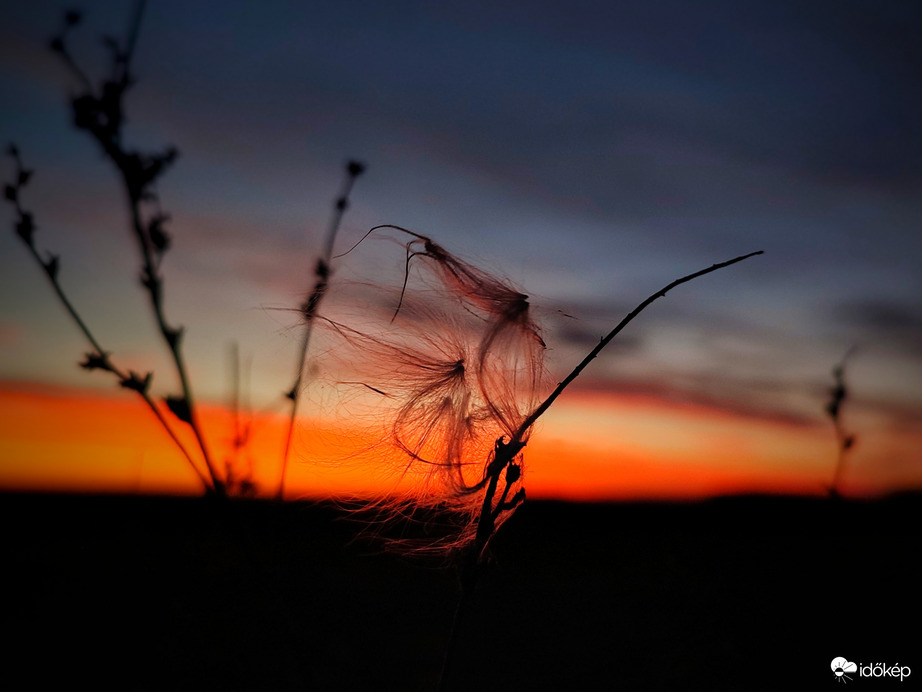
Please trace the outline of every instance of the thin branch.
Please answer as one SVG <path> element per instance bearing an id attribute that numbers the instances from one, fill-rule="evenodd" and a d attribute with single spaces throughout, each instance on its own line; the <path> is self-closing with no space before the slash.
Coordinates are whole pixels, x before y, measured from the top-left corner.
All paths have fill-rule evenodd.
<path id="1" fill-rule="evenodd" d="M 50 42 L 50 48 L 57 53 L 68 67 L 87 93 L 92 92 L 92 84 L 88 76 L 73 59 L 66 47 L 65 40 L 67 35 L 71 29 L 82 21 L 82 13 L 72 11 L 65 13 L 64 24 L 59 35 L 55 36 Z"/>
<path id="2" fill-rule="evenodd" d="M 485 483 L 487 487 L 477 525 L 477 533 L 471 552 L 478 562 L 495 530 L 496 520 L 502 512 L 502 507 L 509 485 L 517 480 L 521 469 L 513 462 L 526 444 L 528 432 L 563 392 L 619 333 L 649 305 L 675 287 L 699 277 L 742 261 L 756 255 L 761 255 L 764 251 L 756 251 L 709 267 L 677 279 L 648 297 L 622 319 L 587 355 L 554 390 L 522 423 L 508 442 L 501 438 L 496 441 L 492 460 L 488 465 L 484 480 L 478 486 Z M 498 511 L 494 510 L 494 499 L 500 476 L 504 471 L 507 475 L 507 488 L 503 493 Z M 512 508 L 518 505 L 525 497 L 520 497 L 512 502 Z M 509 478 L 510 473 L 515 476 L 510 482 Z"/>
<path id="3" fill-rule="evenodd" d="M 343 217 L 349 203 L 349 197 L 357 177 L 365 171 L 365 165 L 356 161 L 349 161 L 346 166 L 346 174 L 341 192 L 336 200 L 321 255 L 318 259 L 315 271 L 315 283 L 309 295 L 301 307 L 301 313 L 305 323 L 296 363 L 296 376 L 292 386 L 286 395 L 291 401 L 288 425 L 286 433 L 278 491 L 276 497 L 279 501 L 284 499 L 285 484 L 294 428 L 301 396 L 304 374 L 305 360 L 311 337 L 314 320 L 328 289 L 331 272 L 330 266 L 335 239 Z"/>
<path id="4" fill-rule="evenodd" d="M 232 430 L 231 451 L 225 462 L 227 491 L 229 495 L 240 496 L 251 495 L 255 489 L 252 462 L 248 463 L 247 473 L 241 473 L 241 453 L 246 447 L 250 438 L 252 426 L 252 414 L 249 403 L 248 393 L 242 392 L 241 363 L 238 342 L 232 341 L 228 350 L 228 369 L 231 386 L 229 396 L 228 407 L 232 415 Z M 243 379 L 248 381 L 249 369 L 249 359 L 247 359 Z M 245 414 L 246 420 L 242 420 Z"/>
<path id="5" fill-rule="evenodd" d="M 614 329 L 601 339 L 599 343 L 557 387 L 546 400 L 535 409 L 522 423 L 512 438 L 512 442 L 521 442 L 529 429 L 533 426 L 540 416 L 544 414 L 564 390 L 585 368 L 613 339 L 619 333 L 648 306 L 660 297 L 665 297 L 668 291 L 682 284 L 704 275 L 739 262 L 756 255 L 761 255 L 765 251 L 756 251 L 727 261 L 715 264 L 710 267 L 688 275 L 674 281 L 650 296 L 624 317 Z"/>
<path id="6" fill-rule="evenodd" d="M 127 373 L 116 366 L 111 359 L 111 354 L 102 347 L 65 293 L 58 279 L 58 274 L 60 267 L 57 257 L 50 254 L 47 260 L 43 259 L 35 246 L 33 236 L 35 228 L 32 213 L 27 211 L 21 206 L 19 194 L 32 173 L 23 169 L 17 150 L 12 146 L 9 151 L 15 160 L 17 165 L 16 182 L 5 187 L 6 200 L 13 205 L 17 215 L 15 227 L 18 236 L 26 246 L 30 254 L 41 267 L 59 300 L 94 350 L 81 365 L 88 370 L 98 369 L 110 372 L 118 378 L 121 386 L 134 391 L 142 398 L 169 436 L 179 449 L 208 492 L 213 490 L 211 483 L 201 471 L 188 451 L 169 424 L 156 404 L 149 394 L 149 385 L 152 377 L 149 373 L 143 378 L 131 371 Z"/>
<path id="7" fill-rule="evenodd" d="M 122 146 L 122 128 L 124 121 L 124 96 L 132 84 L 129 66 L 137 41 L 145 3 L 139 0 L 132 18 L 126 45 L 121 48 L 113 38 L 107 41 L 113 53 L 113 75 L 111 80 L 103 82 L 98 94 L 94 93 L 89 81 L 70 56 L 64 41 L 68 28 L 77 22 L 68 14 L 64 32 L 52 42 L 52 47 L 77 75 L 86 92 L 73 99 L 75 126 L 86 131 L 99 143 L 107 157 L 120 173 L 129 209 L 131 229 L 137 240 L 142 262 L 141 282 L 148 295 L 158 328 L 169 350 L 180 381 L 183 396 L 168 398 L 167 403 L 174 414 L 192 428 L 215 492 L 224 495 L 223 483 L 212 461 L 200 423 L 181 347 L 182 329 L 168 325 L 163 306 L 163 282 L 159 272 L 160 259 L 168 247 L 168 238 L 162 230 L 165 215 L 158 213 L 145 220 L 141 208 L 142 204 L 157 199 L 152 187 L 179 153 L 172 147 L 161 153 L 145 154 Z"/>
<path id="8" fill-rule="evenodd" d="M 467 548 L 461 559 L 461 593 L 459 602 L 454 614 L 437 687 L 438 692 L 443 691 L 451 669 L 461 619 L 476 585 L 485 551 L 496 530 L 497 521 L 504 512 L 514 511 L 525 499 L 524 489 L 520 488 L 511 500 L 506 500 L 510 488 L 520 478 L 521 468 L 515 460 L 526 444 L 527 433 L 567 387 L 629 323 L 653 302 L 675 287 L 701 276 L 763 253 L 758 251 L 717 264 L 674 281 L 647 298 L 621 320 L 554 390 L 522 423 L 508 443 L 502 437 L 496 441 L 492 459 L 487 467 L 484 479 L 475 487 L 486 487 L 479 515 L 476 521 L 476 532 L 474 540 Z M 499 499 L 495 500 L 501 477 L 505 472 L 505 484 Z"/>
<path id="9" fill-rule="evenodd" d="M 182 397 L 188 409 L 188 423 L 192 429 L 201 451 L 205 465 L 219 494 L 223 492 L 223 483 L 212 461 L 199 419 L 187 370 L 181 347 L 183 327 L 174 328 L 167 323 L 162 300 L 163 296 L 162 279 L 154 262 L 148 238 L 144 230 L 137 201 L 132 199 L 129 191 L 129 202 L 132 219 L 132 227 L 138 240 L 143 259 L 142 282 L 147 291 L 159 331 L 171 354 L 181 385 Z M 125 175 L 126 191 L 131 187 L 130 178 Z"/>
<path id="10" fill-rule="evenodd" d="M 128 80 L 130 76 L 130 64 L 135 51 L 146 6 L 146 0 L 138 0 L 135 6 L 135 10 L 129 27 L 128 36 L 124 53 L 122 79 Z"/>
<path id="11" fill-rule="evenodd" d="M 834 367 L 832 372 L 835 383 L 830 390 L 830 398 L 826 406 L 826 412 L 832 419 L 836 438 L 838 455 L 832 483 L 830 490 L 830 496 L 834 498 L 840 497 L 839 487 L 844 473 L 847 454 L 855 444 L 855 434 L 847 433 L 842 420 L 842 407 L 848 397 L 848 390 L 845 380 L 845 368 L 848 360 L 855 350 L 853 345 L 838 364 Z"/>

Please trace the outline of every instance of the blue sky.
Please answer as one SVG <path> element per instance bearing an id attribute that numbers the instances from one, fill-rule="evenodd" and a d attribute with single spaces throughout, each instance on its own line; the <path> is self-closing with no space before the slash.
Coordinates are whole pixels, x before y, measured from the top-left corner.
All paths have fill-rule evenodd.
<path id="1" fill-rule="evenodd" d="M 226 389 L 225 346 L 234 339 L 252 360 L 254 397 L 268 402 L 289 385 L 297 339 L 291 308 L 307 288 L 345 160 L 360 157 L 370 168 L 357 184 L 339 243 L 343 249 L 378 222 L 408 226 L 519 284 L 548 319 L 552 366 L 561 374 L 628 310 L 672 278 L 759 248 L 767 254 L 684 287 L 651 308 L 589 372 L 582 385 L 707 402 L 760 416 L 819 419 L 831 368 L 853 344 L 858 348 L 849 366 L 856 408 L 896 426 L 922 421 L 922 176 L 921 5 L 908 2 L 720 2 L 518 3 L 149 2 L 135 63 L 139 83 L 129 99 L 129 139 L 144 146 L 177 145 L 183 156 L 159 187 L 175 244 L 165 261 L 168 315 L 188 328 L 187 348 L 201 397 L 222 397 Z M 75 87 L 45 45 L 59 25 L 63 4 L 39 0 L 4 5 L 0 17 L 0 136 L 18 144 L 36 177 L 25 199 L 39 226 L 38 245 L 62 254 L 62 280 L 105 344 L 129 366 L 169 373 L 150 323 L 115 178 L 92 144 L 70 128 L 66 97 Z M 85 348 L 11 232 L 0 235 L 0 378 L 99 387 L 112 383 L 74 367 Z M 132 3 L 98 1 L 84 4 L 85 20 L 71 42 L 78 59 L 97 75 L 104 65 L 98 36 L 123 33 Z M 339 279 L 374 278 L 402 262 L 400 248 L 380 242 L 374 261 L 342 261 Z"/>

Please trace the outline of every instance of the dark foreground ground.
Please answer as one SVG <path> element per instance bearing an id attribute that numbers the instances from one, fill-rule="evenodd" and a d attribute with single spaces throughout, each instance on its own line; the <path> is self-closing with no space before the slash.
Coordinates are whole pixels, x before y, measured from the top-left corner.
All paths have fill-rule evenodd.
<path id="1" fill-rule="evenodd" d="M 853 678 L 857 690 L 922 688 L 922 608 L 918 529 L 922 500 L 918 495 L 865 503 L 776 498 L 732 498 L 700 504 L 576 505 L 528 501 L 497 536 L 493 562 L 481 581 L 461 628 L 450 690 L 684 690 L 836 689 L 829 661 L 840 655 L 853 662 L 908 665 L 913 671 L 908 680 Z M 354 527 L 329 506 L 240 502 L 228 507 L 196 499 L 0 495 L 2 546 L 2 681 L 7 689 L 152 689 L 433 690 L 457 597 L 457 580 L 451 569 L 424 565 L 352 542 Z"/>

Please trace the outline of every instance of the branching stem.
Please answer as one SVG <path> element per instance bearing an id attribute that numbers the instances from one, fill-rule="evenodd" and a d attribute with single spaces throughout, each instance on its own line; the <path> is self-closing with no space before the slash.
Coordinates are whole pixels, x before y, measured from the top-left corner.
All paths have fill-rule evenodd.
<path id="1" fill-rule="evenodd" d="M 163 304 L 163 282 L 153 258 L 153 251 L 141 217 L 140 202 L 132 193 L 132 184 L 128 173 L 121 167 L 130 209 L 132 228 L 137 239 L 142 258 L 142 283 L 147 291 L 159 331 L 171 354 L 180 382 L 183 398 L 188 406 L 189 416 L 189 424 L 195 436 L 215 491 L 221 496 L 224 492 L 224 484 L 214 465 L 200 424 L 186 365 L 181 348 L 183 329 L 170 327 L 166 320 Z"/>
<path id="2" fill-rule="evenodd" d="M 312 333 L 315 317 L 329 287 L 332 253 L 338 231 L 349 202 L 349 197 L 357 177 L 365 171 L 364 165 L 356 161 L 349 161 L 346 167 L 346 174 L 341 192 L 335 201 L 322 252 L 317 261 L 314 286 L 300 309 L 304 322 L 304 326 L 296 363 L 296 375 L 293 385 L 286 395 L 291 402 L 282 459 L 279 483 L 276 499 L 283 500 L 294 427 L 296 421 L 304 378 L 305 361 Z"/>
<path id="3" fill-rule="evenodd" d="M 826 406 L 826 412 L 832 418 L 837 445 L 838 455 L 830 493 L 831 497 L 836 498 L 840 497 L 840 487 L 846 464 L 847 455 L 855 442 L 855 435 L 847 432 L 842 419 L 842 407 L 848 397 L 848 390 L 845 380 L 845 373 L 846 363 L 855 350 L 854 345 L 846 354 L 840 363 L 834 367 L 832 372 L 835 383 L 830 392 L 830 398 Z"/>
<path id="4" fill-rule="evenodd" d="M 19 198 L 19 192 L 25 183 L 20 182 L 7 188 L 14 191 L 8 195 L 8 200 L 13 205 L 17 215 L 17 230 L 22 229 L 19 234 L 30 254 L 43 270 L 59 300 L 78 327 L 93 349 L 93 360 L 89 358 L 84 367 L 107 370 L 118 378 L 121 385 L 136 392 L 143 400 L 181 452 L 205 488 L 207 493 L 213 490 L 211 483 L 198 467 L 191 455 L 174 431 L 150 395 L 146 386 L 150 380 L 150 375 L 142 379 L 133 373 L 126 373 L 113 363 L 109 352 L 105 351 L 67 296 L 58 280 L 58 261 L 56 256 L 50 255 L 48 260 L 43 259 L 35 246 L 31 234 L 34 230 L 32 215 L 22 208 Z M 17 178 L 21 179 L 23 171 L 17 152 L 13 154 L 17 164 Z"/>
<path id="5" fill-rule="evenodd" d="M 513 511 L 524 499 L 524 490 L 520 488 L 511 501 L 506 500 L 511 486 L 519 472 L 515 460 L 527 442 L 529 431 L 562 393 L 618 334 L 649 305 L 675 287 L 709 273 L 763 253 L 756 251 L 712 266 L 675 280 L 647 298 L 623 318 L 587 355 L 537 408 L 525 419 L 508 443 L 502 437 L 496 442 L 492 461 L 488 464 L 484 480 L 477 487 L 486 486 L 480 513 L 477 520 L 475 540 L 467 547 L 461 563 L 461 596 L 453 618 L 437 689 L 443 691 L 450 671 L 462 616 L 472 596 L 480 571 L 485 551 L 496 530 L 497 520 L 503 512 Z M 501 475 L 507 473 L 507 481 L 499 499 L 495 499 Z M 515 470 L 512 482 L 508 477 Z"/>
<path id="6" fill-rule="evenodd" d="M 199 420 L 181 346 L 182 329 L 169 326 L 164 313 L 162 279 L 159 273 L 159 260 L 168 247 L 169 239 L 162 231 L 161 224 L 166 217 L 160 213 L 146 220 L 141 211 L 141 204 L 157 200 L 153 188 L 157 179 L 176 158 L 177 152 L 172 148 L 158 154 L 147 154 L 125 148 L 122 141 L 124 119 L 124 96 L 132 84 L 130 66 L 137 43 L 145 6 L 145 0 L 137 0 L 124 45 L 109 37 L 106 42 L 112 52 L 110 79 L 104 80 L 97 91 L 69 53 L 65 41 L 68 30 L 80 21 L 79 13 L 67 13 L 63 32 L 51 42 L 52 47 L 79 80 L 84 92 L 72 100 L 76 128 L 84 130 L 98 143 L 121 177 L 128 205 L 131 229 L 137 239 L 141 258 L 141 283 L 148 294 L 158 328 L 169 349 L 182 388 L 182 399 L 171 397 L 167 401 L 173 413 L 192 428 L 214 491 L 221 496 L 225 494 L 224 485 L 213 463 Z"/>

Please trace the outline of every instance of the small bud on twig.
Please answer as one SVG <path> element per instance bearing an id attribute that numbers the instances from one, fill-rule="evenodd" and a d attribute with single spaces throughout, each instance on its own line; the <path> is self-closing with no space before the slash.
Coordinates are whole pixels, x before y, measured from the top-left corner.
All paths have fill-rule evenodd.
<path id="1" fill-rule="evenodd" d="M 85 369 L 89 371 L 96 370 L 102 370 L 111 372 L 115 372 L 108 358 L 108 352 L 98 353 L 90 352 L 85 355 L 85 360 L 79 364 L 81 368 Z"/>
<path id="2" fill-rule="evenodd" d="M 361 162 L 354 160 L 350 160 L 347 165 L 347 170 L 348 174 L 352 177 L 357 177 L 361 175 L 366 169 L 365 165 Z"/>
<path id="3" fill-rule="evenodd" d="M 59 270 L 59 257 L 55 255 L 49 255 L 49 259 L 42 265 L 47 274 L 52 281 L 55 281 Z"/>
<path id="4" fill-rule="evenodd" d="M 169 219 L 169 215 L 163 214 L 159 214 L 150 219 L 148 226 L 148 232 L 151 243 L 158 253 L 162 254 L 169 248 L 171 239 L 170 235 L 163 229 L 163 224 Z"/>
<path id="5" fill-rule="evenodd" d="M 173 350 L 178 349 L 183 335 L 184 330 L 181 326 L 177 328 L 168 328 L 164 330 L 164 335 L 169 345 Z"/>
<path id="6" fill-rule="evenodd" d="M 28 246 L 32 247 L 34 243 L 33 237 L 35 229 L 33 218 L 31 213 L 27 212 L 23 212 L 16 224 L 16 233 Z"/>
<path id="7" fill-rule="evenodd" d="M 186 423 L 192 425 L 192 420 L 191 411 L 187 401 L 184 397 L 174 396 L 168 396 L 164 398 L 169 409 L 177 418 Z"/>
<path id="8" fill-rule="evenodd" d="M 152 378 L 152 373 L 148 372 L 143 379 L 136 373 L 133 371 L 129 371 L 129 376 L 126 378 L 120 381 L 120 385 L 125 388 L 134 390 L 142 394 L 146 394 L 149 388 Z"/>

